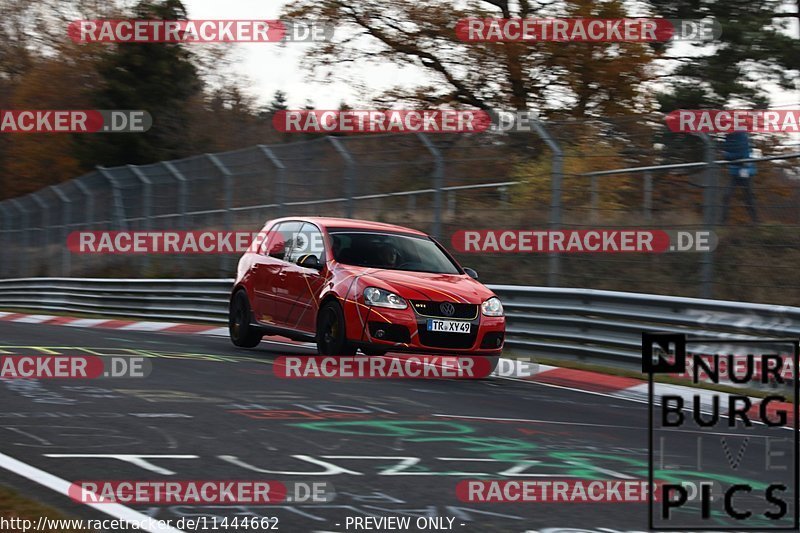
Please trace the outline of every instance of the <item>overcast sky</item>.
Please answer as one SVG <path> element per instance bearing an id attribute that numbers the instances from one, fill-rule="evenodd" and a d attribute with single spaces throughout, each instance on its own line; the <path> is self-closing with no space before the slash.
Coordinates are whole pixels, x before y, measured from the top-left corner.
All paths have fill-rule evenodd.
<path id="1" fill-rule="evenodd" d="M 356 92 L 345 83 L 310 83 L 305 77 L 307 72 L 301 69 L 300 60 L 304 52 L 313 45 L 293 42 L 282 45 L 271 43 L 240 43 L 234 44 L 236 58 L 241 59 L 235 69 L 250 80 L 250 92 L 262 104 L 268 103 L 277 89 L 286 92 L 289 108 L 300 108 L 309 100 L 319 109 L 336 109 L 342 100 L 354 105 L 361 101 Z M 278 19 L 282 6 L 289 2 L 282 0 L 183 0 L 191 19 Z M 411 76 L 420 79 L 418 74 L 388 66 L 358 66 L 357 71 L 359 79 L 369 79 L 376 92 L 400 84 Z"/>
<path id="2" fill-rule="evenodd" d="M 233 45 L 235 51 L 234 58 L 240 59 L 234 67 L 236 72 L 249 80 L 249 92 L 262 104 L 269 104 L 275 91 L 279 89 L 286 92 L 289 108 L 301 108 L 309 99 L 317 109 L 335 109 L 343 99 L 351 105 L 363 103 L 363 99 L 347 83 L 337 82 L 321 84 L 309 82 L 300 64 L 303 53 L 312 45 L 303 43 L 289 43 L 282 45 L 271 43 L 238 43 Z M 278 19 L 282 7 L 288 0 L 183 0 L 191 19 Z M 400 69 L 393 66 L 360 65 L 351 67 L 352 75 L 361 80 L 370 79 L 370 85 L 378 94 L 381 90 L 397 85 L 414 85 L 423 78 L 421 73 L 412 69 Z M 785 107 L 800 107 L 797 94 L 775 90 L 773 94 L 773 105 Z M 791 31 L 797 36 L 797 27 L 794 23 Z"/>

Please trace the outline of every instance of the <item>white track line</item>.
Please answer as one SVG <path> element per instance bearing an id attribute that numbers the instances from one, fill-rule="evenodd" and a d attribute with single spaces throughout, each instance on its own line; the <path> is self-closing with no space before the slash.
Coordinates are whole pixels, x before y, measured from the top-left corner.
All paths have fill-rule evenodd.
<path id="1" fill-rule="evenodd" d="M 72 327 L 95 327 L 101 324 L 105 323 L 109 321 L 109 319 L 76 319 L 72 321 L 61 325 Z"/>
<path id="2" fill-rule="evenodd" d="M 27 323 L 36 324 L 45 322 L 57 317 L 50 315 L 28 315 L 22 318 L 12 319 L 13 322 L 23 323 Z"/>
<path id="3" fill-rule="evenodd" d="M 135 322 L 116 329 L 123 331 L 133 331 L 156 332 L 180 325 L 181 324 L 166 322 L 144 321 Z"/>
<path id="4" fill-rule="evenodd" d="M 3 468 L 53 490 L 69 498 L 70 482 L 22 462 L 0 452 L 0 468 Z M 137 526 L 153 521 L 152 517 L 116 503 L 85 503 L 90 507 L 109 515 Z M 183 531 L 167 526 L 161 527 L 155 526 L 149 528 L 145 527 L 140 529 L 154 533 L 184 533 Z"/>
<path id="5" fill-rule="evenodd" d="M 228 336 L 229 332 L 227 327 L 220 327 L 211 329 L 201 332 L 202 335 L 222 336 Z"/>
<path id="6" fill-rule="evenodd" d="M 437 414 L 433 414 L 433 417 L 492 421 L 505 422 L 516 422 L 535 423 L 559 425 L 568 425 L 609 428 L 624 429 L 631 429 L 639 431 L 645 428 L 640 426 L 606 425 L 607 424 L 587 423 L 534 419 L 510 418 L 505 418 L 463 415 Z M 741 433 L 719 432 L 714 432 L 699 430 L 672 428 L 654 428 L 659 431 L 708 435 L 742 437 Z M 747 435 L 748 437 L 768 439 L 770 437 L 762 435 Z"/>
<path id="7" fill-rule="evenodd" d="M 559 421 L 535 419 L 506 418 L 477 416 L 461 415 L 433 414 L 434 417 L 449 418 L 468 419 L 494 421 L 498 421 L 502 422 L 509 421 L 536 423 L 560 425 L 582 426 L 593 427 L 613 428 L 641 430 L 642 426 L 629 426 L 613 425 L 593 423 L 587 423 L 564 421 Z"/>
<path id="8" fill-rule="evenodd" d="M 621 396 L 620 393 L 630 389 L 623 389 L 620 391 L 610 392 L 599 392 L 542 382 L 526 379 L 521 379 L 501 376 L 500 379 L 504 379 L 517 382 L 533 384 L 546 387 L 599 396 L 609 398 L 636 403 L 643 404 L 646 408 L 649 404 L 647 394 L 642 398 L 631 396 Z M 784 426 L 778 428 L 789 431 L 794 431 L 794 425 Z M 755 424 L 765 425 L 764 422 L 757 420 L 751 420 Z M 721 411 L 720 416 L 724 418 L 728 418 L 727 413 Z M 683 410 L 687 412 L 691 410 L 691 406 L 684 406 Z M 706 414 L 709 412 L 700 410 Z M 635 387 L 640 387 L 643 385 L 638 385 Z M 723 395 L 728 393 L 719 393 Z M 646 382 L 643 386 L 647 386 Z"/>

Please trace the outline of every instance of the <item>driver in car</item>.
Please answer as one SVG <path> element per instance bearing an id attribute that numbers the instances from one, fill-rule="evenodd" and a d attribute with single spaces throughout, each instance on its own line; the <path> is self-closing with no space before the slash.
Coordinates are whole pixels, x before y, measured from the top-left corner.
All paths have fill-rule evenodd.
<path id="1" fill-rule="evenodd" d="M 379 254 L 380 264 L 385 268 L 393 268 L 399 266 L 399 254 L 397 250 L 393 246 L 389 245 L 383 245 L 379 250 Z"/>

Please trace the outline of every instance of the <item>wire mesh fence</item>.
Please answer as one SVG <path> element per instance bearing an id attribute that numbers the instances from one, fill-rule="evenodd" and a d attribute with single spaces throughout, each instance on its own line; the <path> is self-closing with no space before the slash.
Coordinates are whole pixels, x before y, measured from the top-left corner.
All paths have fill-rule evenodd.
<path id="1" fill-rule="evenodd" d="M 431 233 L 447 246 L 454 232 L 466 229 L 613 229 L 714 230 L 720 243 L 714 252 L 600 254 L 596 253 L 563 254 L 509 253 L 455 254 L 462 264 L 476 268 L 485 282 L 607 289 L 800 305 L 800 277 L 795 274 L 795 259 L 800 247 L 800 153 L 784 153 L 752 158 L 756 221 L 751 216 L 743 187 L 734 187 L 731 162 L 722 158 L 720 140 L 707 136 L 670 135 L 664 128 L 640 119 L 538 123 L 531 133 L 363 135 L 318 137 L 146 165 L 101 168 L 75 179 L 25 196 L 0 202 L 1 276 L 231 277 L 237 258 L 232 255 L 104 255 L 71 253 L 66 245 L 69 233 L 84 230 L 259 230 L 266 220 L 280 216 L 309 215 L 354 217 L 409 226 Z"/>

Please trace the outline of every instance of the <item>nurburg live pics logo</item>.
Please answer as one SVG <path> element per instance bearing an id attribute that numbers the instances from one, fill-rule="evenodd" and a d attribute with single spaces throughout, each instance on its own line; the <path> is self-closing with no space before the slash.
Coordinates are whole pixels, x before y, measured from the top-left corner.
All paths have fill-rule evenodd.
<path id="1" fill-rule="evenodd" d="M 800 346 L 796 338 L 753 339 L 689 338 L 684 334 L 666 333 L 642 333 L 642 370 L 648 374 L 649 438 L 649 484 L 653 487 L 656 470 L 663 480 L 663 495 L 656 511 L 653 496 L 649 497 L 649 529 L 654 530 L 756 531 L 773 530 L 797 531 L 800 524 L 800 471 L 798 467 L 798 381 L 793 369 L 790 388 L 786 358 L 797 368 Z M 720 384 L 720 376 L 726 376 L 743 391 L 732 393 L 693 388 L 689 394 L 668 385 L 655 387 L 654 374 L 686 374 L 688 362 L 690 377 L 695 385 L 703 381 Z M 751 398 L 746 392 L 759 387 L 772 387 L 764 398 Z M 684 480 L 699 483 L 699 493 L 689 496 Z M 787 396 L 792 388 L 796 403 L 788 403 Z M 743 358 L 747 365 L 735 365 L 735 361 Z M 687 344 L 697 346 L 698 350 L 687 350 Z M 676 466 L 674 461 L 696 464 Z M 794 419 L 789 432 L 788 416 Z"/>

